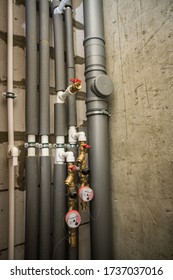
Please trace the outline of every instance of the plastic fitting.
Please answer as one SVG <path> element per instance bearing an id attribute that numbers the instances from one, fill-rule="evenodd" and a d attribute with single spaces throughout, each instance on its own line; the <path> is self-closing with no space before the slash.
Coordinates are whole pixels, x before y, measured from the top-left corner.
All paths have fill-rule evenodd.
<path id="1" fill-rule="evenodd" d="M 13 166 L 17 166 L 18 164 L 18 160 L 19 152 L 17 147 L 14 146 L 10 148 L 12 149 L 9 150 L 9 155 L 12 159 L 12 162 Z"/>
<path id="2" fill-rule="evenodd" d="M 54 14 L 62 14 L 64 10 L 66 3 L 67 5 L 68 0 L 61 0 L 60 4 L 59 5 L 59 6 L 54 9 Z"/>
<path id="3" fill-rule="evenodd" d="M 74 153 L 70 151 L 64 152 L 66 151 L 60 151 L 59 153 L 59 157 L 64 160 L 66 159 L 66 162 L 71 162 L 69 163 L 74 162 L 75 162 L 75 160 Z"/>

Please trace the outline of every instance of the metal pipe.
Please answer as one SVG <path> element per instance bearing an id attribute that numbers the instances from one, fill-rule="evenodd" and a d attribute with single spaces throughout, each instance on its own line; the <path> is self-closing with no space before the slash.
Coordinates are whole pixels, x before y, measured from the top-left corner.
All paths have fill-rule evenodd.
<path id="1" fill-rule="evenodd" d="M 9 188 L 8 193 L 9 191 L 9 218 L 8 239 L 8 259 L 13 260 L 14 258 L 14 246 L 15 226 L 14 214 L 15 212 L 15 200 L 14 179 L 15 181 L 14 174 L 14 170 L 13 159 L 10 155 L 11 148 L 14 146 L 14 136 L 13 103 L 13 98 L 7 98 L 7 108 L 8 130 L 8 156 L 9 154 L 8 161 L 8 170 Z M 7 93 L 12 93 L 13 95 L 13 2 L 12 0 L 8 0 L 7 17 L 8 21 L 7 44 Z"/>
<path id="2" fill-rule="evenodd" d="M 85 74 L 87 93 L 87 100 L 88 134 L 89 144 L 91 148 L 89 152 L 90 181 L 90 185 L 94 192 L 94 198 L 91 203 L 91 255 L 92 259 L 112 259 L 111 243 L 112 245 L 111 236 L 111 218 L 110 195 L 110 180 L 109 157 L 108 122 L 108 117 L 109 115 L 106 97 L 112 93 L 113 89 L 113 85 L 111 79 L 106 75 L 105 52 L 105 48 L 103 24 L 103 5 L 102 0 L 84 0 L 84 31 L 85 39 L 84 37 L 85 59 Z"/>
<path id="3" fill-rule="evenodd" d="M 38 134 L 38 103 L 37 80 L 37 25 L 36 4 L 36 0 L 26 0 L 26 66 L 26 106 L 25 104 L 26 112 L 26 132 L 28 135 L 28 141 L 27 145 L 28 151 L 28 155 L 26 158 L 26 212 L 25 235 L 25 259 L 32 260 L 38 259 L 38 160 L 36 154 L 36 136 L 34 136 Z"/>

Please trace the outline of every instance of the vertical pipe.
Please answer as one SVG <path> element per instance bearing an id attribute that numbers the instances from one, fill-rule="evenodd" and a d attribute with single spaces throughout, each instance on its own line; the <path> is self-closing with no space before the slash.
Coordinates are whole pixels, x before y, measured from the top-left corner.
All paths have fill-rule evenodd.
<path id="1" fill-rule="evenodd" d="M 50 259 L 51 245 L 50 241 L 51 233 L 51 225 L 50 221 L 51 209 L 51 163 L 51 159 L 49 155 L 49 141 L 48 136 L 50 133 L 50 112 L 49 81 L 50 77 L 49 76 L 49 1 L 45 0 L 39 0 L 40 16 L 40 77 L 40 130 L 39 132 L 41 136 L 42 153 L 40 159 L 40 215 L 40 232 L 39 236 L 40 238 L 39 255 L 39 259 L 46 260 Z"/>
<path id="2" fill-rule="evenodd" d="M 66 30 L 65 28 L 66 42 L 66 54 L 67 74 L 67 85 L 71 85 L 70 78 L 75 78 L 75 72 L 74 53 L 74 49 L 73 34 L 73 30 L 72 11 L 72 7 L 70 6 L 71 2 L 70 0 L 69 2 L 69 6 L 67 6 L 64 13 L 65 15 L 65 24 Z M 68 126 L 75 126 L 77 125 L 76 106 L 76 98 L 75 94 L 68 96 Z"/>
<path id="3" fill-rule="evenodd" d="M 70 78 L 75 78 L 75 72 L 74 53 L 74 49 L 73 32 L 73 28 L 72 11 L 71 2 L 73 1 L 68 1 L 68 5 L 66 8 L 64 13 L 65 17 L 65 26 L 66 46 L 66 58 L 67 78 L 67 85 L 71 85 Z M 68 122 L 69 130 L 71 126 L 77 127 L 76 103 L 76 98 L 75 94 L 69 96 L 67 101 L 68 107 Z M 74 260 L 78 259 L 78 243 L 75 247 L 69 246 L 68 252 L 69 256 L 68 256 L 70 260 Z M 76 159 L 77 155 L 77 148 L 74 144 L 72 148 L 71 146 L 68 150 L 73 152 L 75 156 Z M 75 229 L 77 238 L 78 240 L 78 229 Z M 75 177 L 75 183 L 77 180 L 76 175 Z M 76 200 L 76 204 L 77 206 L 77 202 Z"/>
<path id="4" fill-rule="evenodd" d="M 25 107 L 26 115 L 26 132 L 28 135 L 28 155 L 26 158 L 26 212 L 25 235 L 25 259 L 30 260 L 34 260 L 38 258 L 38 160 L 35 154 L 35 137 L 38 133 L 38 103 L 37 80 L 37 25 L 36 4 L 36 0 L 25 0 L 26 10 L 26 103 Z"/>
<path id="5" fill-rule="evenodd" d="M 64 37 L 63 20 L 63 16 L 60 14 L 54 14 L 53 12 L 53 16 L 54 34 L 54 40 L 55 48 L 54 46 L 55 52 L 55 88 L 56 92 L 65 90 L 65 65 L 64 46 Z"/>
<path id="6" fill-rule="evenodd" d="M 64 218 L 66 213 L 66 200 L 65 193 L 66 191 L 64 183 L 66 176 L 66 164 L 62 161 L 58 162 L 57 157 L 54 166 L 54 182 L 53 221 L 53 259 L 64 259 L 67 257 L 66 244 L 66 240 L 65 236 L 67 235 Z M 55 58 L 55 87 L 58 97 L 58 92 L 65 90 L 65 67 L 64 44 L 64 36 L 63 19 L 63 15 L 58 13 L 56 15 L 54 9 L 53 11 L 54 40 Z M 56 151 L 56 155 L 60 150 L 64 151 L 64 147 L 65 137 L 67 134 L 66 106 L 65 102 L 60 102 L 57 97 L 57 102 L 54 107 L 54 114 L 55 118 L 54 123 L 54 131 L 56 138 L 56 144 L 57 146 Z M 54 3 L 57 7 L 57 1 L 53 1 L 52 6 L 53 8 Z M 59 0 L 58 4 L 60 4 Z"/>
<path id="7" fill-rule="evenodd" d="M 90 176 L 90 185 L 94 192 L 94 198 L 91 203 L 91 255 L 92 259 L 111 259 L 112 255 L 111 248 L 111 218 L 110 195 L 110 181 L 109 158 L 108 123 L 108 111 L 106 97 L 113 92 L 113 86 L 110 78 L 106 75 L 105 52 L 105 47 L 103 27 L 103 5 L 102 0 L 84 0 L 84 30 L 85 36 L 84 40 L 85 56 L 85 74 L 87 93 L 87 101 L 88 135 L 89 143 L 91 146 L 89 153 L 89 166 L 91 171 Z"/>
<path id="8" fill-rule="evenodd" d="M 54 181 L 53 202 L 53 214 L 54 212 L 53 219 L 53 256 L 52 258 L 56 260 L 64 260 L 67 258 L 66 253 L 66 237 L 67 233 L 64 221 L 64 219 L 66 211 L 66 188 L 64 183 L 64 179 L 66 176 L 66 164 L 62 163 L 63 164 L 55 164 L 54 167 Z"/>
<path id="9" fill-rule="evenodd" d="M 25 105 L 26 111 L 26 132 L 27 134 L 36 135 L 38 134 L 38 103 L 37 80 L 37 29 L 37 25 L 36 4 L 36 0 L 27 0 L 25 1 L 26 9 L 26 107 Z"/>
<path id="10" fill-rule="evenodd" d="M 50 133 L 50 107 L 49 86 L 50 75 L 49 48 L 49 1 L 45 0 L 41 0 L 39 1 L 40 9 L 40 14 L 39 12 L 40 20 L 40 38 L 39 42 L 40 58 L 40 66 L 39 70 L 40 74 L 40 82 L 39 86 L 40 90 L 40 129 L 39 131 L 40 135 L 49 135 Z"/>
<path id="11" fill-rule="evenodd" d="M 8 161 L 8 169 L 9 175 L 8 173 L 9 183 L 9 227 L 8 232 L 9 230 L 8 237 L 8 259 L 13 260 L 14 258 L 14 229 L 15 225 L 14 223 L 15 201 L 14 180 L 14 173 L 13 158 L 9 156 Z M 7 49 L 8 47 L 7 54 L 7 72 L 8 70 L 7 77 L 7 92 L 13 93 L 13 2 L 12 0 L 8 0 L 8 17 L 7 15 L 8 22 L 8 26 Z M 7 98 L 8 130 L 8 153 L 14 145 L 14 133 L 13 112 L 13 98 Z"/>
<path id="12" fill-rule="evenodd" d="M 42 260 L 49 260 L 50 258 L 50 253 L 51 249 L 50 242 L 51 229 L 50 220 L 51 215 L 50 217 L 51 212 L 50 211 L 51 207 L 50 203 L 51 195 L 50 191 L 51 183 L 51 175 L 50 177 L 51 171 L 51 158 L 48 156 L 41 156 L 40 159 L 40 165 L 41 169 L 40 174 L 40 235 L 39 258 Z"/>
<path id="13" fill-rule="evenodd" d="M 26 216 L 25 237 L 25 259 L 30 260 L 34 260 L 38 259 L 38 201 L 38 160 L 36 156 L 27 156 L 26 159 L 26 195 L 27 193 L 26 202 Z"/>

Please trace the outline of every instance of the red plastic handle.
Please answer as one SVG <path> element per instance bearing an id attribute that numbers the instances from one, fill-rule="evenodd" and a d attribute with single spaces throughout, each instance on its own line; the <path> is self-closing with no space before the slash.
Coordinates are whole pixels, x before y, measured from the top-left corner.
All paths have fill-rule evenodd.
<path id="1" fill-rule="evenodd" d="M 73 172 L 77 170 L 75 165 L 71 165 L 67 168 L 72 172 Z"/>
<path id="2" fill-rule="evenodd" d="M 91 148 L 91 146 L 87 144 L 82 144 L 83 147 L 87 149 Z"/>
<path id="3" fill-rule="evenodd" d="M 81 83 L 81 80 L 76 78 L 70 78 L 70 81 L 74 83 Z"/>

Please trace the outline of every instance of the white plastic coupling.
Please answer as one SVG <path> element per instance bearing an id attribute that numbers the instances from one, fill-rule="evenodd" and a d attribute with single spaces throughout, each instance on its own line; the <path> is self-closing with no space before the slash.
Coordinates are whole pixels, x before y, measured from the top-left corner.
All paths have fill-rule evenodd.
<path id="1" fill-rule="evenodd" d="M 36 143 L 34 142 L 36 142 L 36 138 L 35 135 L 28 135 L 28 144 L 27 142 L 28 146 L 28 156 L 35 156 L 36 153 L 35 152 Z"/>
<path id="2" fill-rule="evenodd" d="M 75 162 L 75 160 L 74 153 L 70 151 L 64 152 L 66 151 L 60 151 L 59 153 L 59 157 L 65 160 L 66 158 L 66 162 L 71 162 L 71 163 Z"/>
<path id="3" fill-rule="evenodd" d="M 55 164 L 63 164 L 65 162 L 65 158 L 62 158 L 60 155 L 65 152 L 64 147 L 58 147 L 57 149 L 56 147 L 55 158 Z M 65 137 L 63 136 L 57 136 L 56 139 L 56 145 L 64 145 L 65 141 Z"/>
<path id="4" fill-rule="evenodd" d="M 55 8 L 54 10 L 54 14 L 62 14 L 64 10 L 66 3 L 67 5 L 68 0 L 61 0 L 59 7 Z"/>
<path id="5" fill-rule="evenodd" d="M 48 135 L 42 135 L 41 138 L 41 152 L 42 150 L 41 156 L 49 156 L 49 142 Z"/>
<path id="6" fill-rule="evenodd" d="M 77 131 L 75 126 L 71 126 L 69 127 L 68 136 L 68 140 L 70 144 L 76 144 L 77 142 L 77 138 L 74 137 L 75 134 L 76 136 Z"/>
<path id="7" fill-rule="evenodd" d="M 18 161 L 19 151 L 17 147 L 13 146 L 11 147 L 9 147 L 8 152 L 9 159 L 10 158 L 12 158 L 12 164 L 13 166 L 17 166 L 18 165 Z"/>

